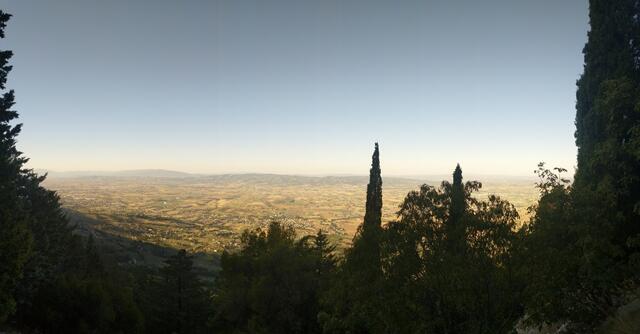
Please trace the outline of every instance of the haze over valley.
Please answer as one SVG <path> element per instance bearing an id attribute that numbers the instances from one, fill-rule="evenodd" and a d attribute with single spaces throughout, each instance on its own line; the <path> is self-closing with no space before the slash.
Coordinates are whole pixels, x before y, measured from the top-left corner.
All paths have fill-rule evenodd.
<path id="1" fill-rule="evenodd" d="M 293 225 L 300 235 L 314 234 L 320 228 L 342 245 L 349 244 L 364 214 L 367 176 L 327 176 L 323 177 L 265 174 L 202 175 L 162 170 L 133 170 L 117 172 L 51 172 L 44 183 L 61 196 L 62 204 L 76 223 L 101 233 L 173 248 L 184 248 L 194 252 L 215 253 L 236 247 L 241 233 L 246 229 L 265 227 L 271 220 Z M 483 198 L 490 193 L 498 195 L 515 205 L 523 221 L 528 219 L 527 208 L 537 200 L 538 192 L 534 187 L 535 178 L 529 177 L 487 177 L 482 189 L 476 196 Z M 422 178 L 383 177 L 383 223 L 395 219 L 399 205 L 409 191 L 417 190 L 422 183 L 438 186 L 445 176 L 431 176 Z M 472 179 L 483 180 L 481 176 Z"/>

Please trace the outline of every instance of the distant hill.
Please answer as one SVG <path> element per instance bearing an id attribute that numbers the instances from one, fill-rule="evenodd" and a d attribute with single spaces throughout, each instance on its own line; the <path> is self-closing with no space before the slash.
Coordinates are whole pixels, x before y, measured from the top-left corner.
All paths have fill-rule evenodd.
<path id="1" fill-rule="evenodd" d="M 268 184 L 273 185 L 318 185 L 322 184 L 327 185 L 342 184 L 359 185 L 368 183 L 368 177 L 364 175 L 309 176 L 305 175 L 296 175 L 261 173 L 215 174 L 197 174 L 178 171 L 158 169 L 125 170 L 121 171 L 70 171 L 60 172 L 41 169 L 35 171 L 40 174 L 48 173 L 49 178 L 77 178 L 96 177 L 119 178 L 145 178 L 178 179 L 200 179 L 205 182 Z M 405 176 L 383 176 L 383 182 L 389 185 L 417 185 L 425 183 L 432 185 L 437 185 L 443 180 L 448 180 L 451 175 L 427 175 Z M 533 176 L 469 175 L 465 180 L 477 180 L 485 182 L 519 182 L 536 180 Z"/>
<path id="2" fill-rule="evenodd" d="M 61 172 L 41 169 L 35 171 L 40 174 L 48 174 L 49 179 L 68 178 L 89 178 L 93 177 L 110 178 L 154 178 L 177 179 L 189 179 L 210 182 L 233 183 L 233 182 L 265 184 L 276 185 L 276 184 L 285 185 L 320 184 L 365 184 L 369 181 L 367 176 L 308 176 L 261 173 L 231 174 L 195 174 L 177 171 L 157 169 L 131 170 L 117 171 L 69 171 Z M 387 177 L 384 181 L 403 184 L 405 183 L 416 184 L 424 183 L 426 181 L 413 178 L 393 177 Z"/>
<path id="3" fill-rule="evenodd" d="M 50 171 L 42 169 L 36 169 L 35 171 L 39 174 L 48 174 L 50 178 L 66 178 L 89 177 L 132 177 L 137 178 L 141 177 L 154 178 L 181 178 L 196 177 L 199 175 L 182 172 L 169 170 L 155 169 L 130 170 L 118 171 L 65 171 L 61 172 L 57 171 Z"/>
<path id="4" fill-rule="evenodd" d="M 340 185 L 366 185 L 369 180 L 367 176 L 305 176 L 293 175 L 271 174 L 256 174 L 234 174 L 214 175 L 202 176 L 202 179 L 212 182 L 227 183 L 231 183 L 235 182 L 240 183 L 274 185 Z M 394 177 L 387 177 L 383 180 L 389 184 L 401 185 L 399 184 L 414 185 L 418 185 L 428 181 L 408 178 Z"/>

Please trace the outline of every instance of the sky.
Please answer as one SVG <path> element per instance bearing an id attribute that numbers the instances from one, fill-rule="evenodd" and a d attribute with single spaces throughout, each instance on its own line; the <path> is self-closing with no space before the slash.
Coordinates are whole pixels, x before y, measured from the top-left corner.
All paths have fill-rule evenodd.
<path id="1" fill-rule="evenodd" d="M 583 68 L 582 50 L 588 33 L 587 0 L 441 0 L 437 1 L 323 0 L 186 0 L 0 0 L 0 7 L 13 15 L 0 48 L 15 51 L 8 87 L 16 91 L 16 109 L 24 126 L 17 145 L 30 158 L 29 167 L 61 171 L 96 170 L 163 169 L 202 173 L 368 174 L 374 142 L 380 142 L 382 171 L 388 175 L 450 174 L 458 162 L 466 173 L 500 175 L 531 175 L 539 161 L 573 170 L 577 159 L 574 139 L 575 83 Z"/>

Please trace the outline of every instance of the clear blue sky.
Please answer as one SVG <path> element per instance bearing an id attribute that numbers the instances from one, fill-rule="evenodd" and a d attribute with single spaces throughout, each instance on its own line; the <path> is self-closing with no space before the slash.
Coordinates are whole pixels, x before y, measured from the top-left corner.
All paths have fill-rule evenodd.
<path id="1" fill-rule="evenodd" d="M 380 141 L 383 173 L 389 175 L 446 174 L 459 162 L 466 173 L 530 175 L 539 160 L 572 169 L 575 164 L 574 124 L 575 82 L 582 70 L 582 53 L 588 27 L 587 0 L 418 1 L 336 0 L 253 0 L 191 1 L 165 0 L 0 0 L 0 6 L 13 15 L 0 48 L 15 50 L 9 86 L 17 91 L 17 108 L 25 125 L 18 146 L 31 158 L 30 167 L 57 170 L 111 170 L 158 168 L 197 172 L 266 172 L 308 174 L 367 174 L 374 141 Z"/>

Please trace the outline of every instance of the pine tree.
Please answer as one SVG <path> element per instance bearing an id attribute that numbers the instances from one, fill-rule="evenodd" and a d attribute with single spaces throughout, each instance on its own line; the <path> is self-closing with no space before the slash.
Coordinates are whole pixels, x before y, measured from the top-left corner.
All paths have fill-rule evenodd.
<path id="1" fill-rule="evenodd" d="M 325 276 L 329 273 L 333 271 L 337 263 L 337 261 L 334 253 L 336 248 L 329 240 L 328 235 L 320 229 L 313 239 L 314 243 L 313 248 L 317 254 L 318 260 L 319 260 L 318 267 L 318 272 L 321 276 Z"/>
<path id="2" fill-rule="evenodd" d="M 160 326 L 154 330 L 165 333 L 196 333 L 203 332 L 206 327 L 206 323 L 208 299 L 202 283 L 195 272 L 193 266 L 193 257 L 187 254 L 186 250 L 181 250 L 176 254 L 170 257 L 165 262 L 165 266 L 160 270 L 161 278 L 157 291 L 157 304 L 156 321 Z"/>
<path id="3" fill-rule="evenodd" d="M 12 89 L 0 96 L 0 325 L 15 309 L 14 289 L 18 280 L 22 275 L 23 267 L 30 255 L 31 243 L 31 235 L 28 229 L 29 217 L 24 200 L 20 197 L 21 173 L 24 163 L 28 160 L 16 149 L 16 137 L 21 129 L 21 124 L 11 125 L 12 121 L 18 117 L 17 112 L 11 109 L 14 104 L 14 93 Z M 0 51 L 0 89 L 5 90 L 7 77 L 12 67 L 8 63 L 12 55 L 12 51 Z M 0 38 L 4 38 L 4 30 L 11 15 L 0 11 Z"/>

